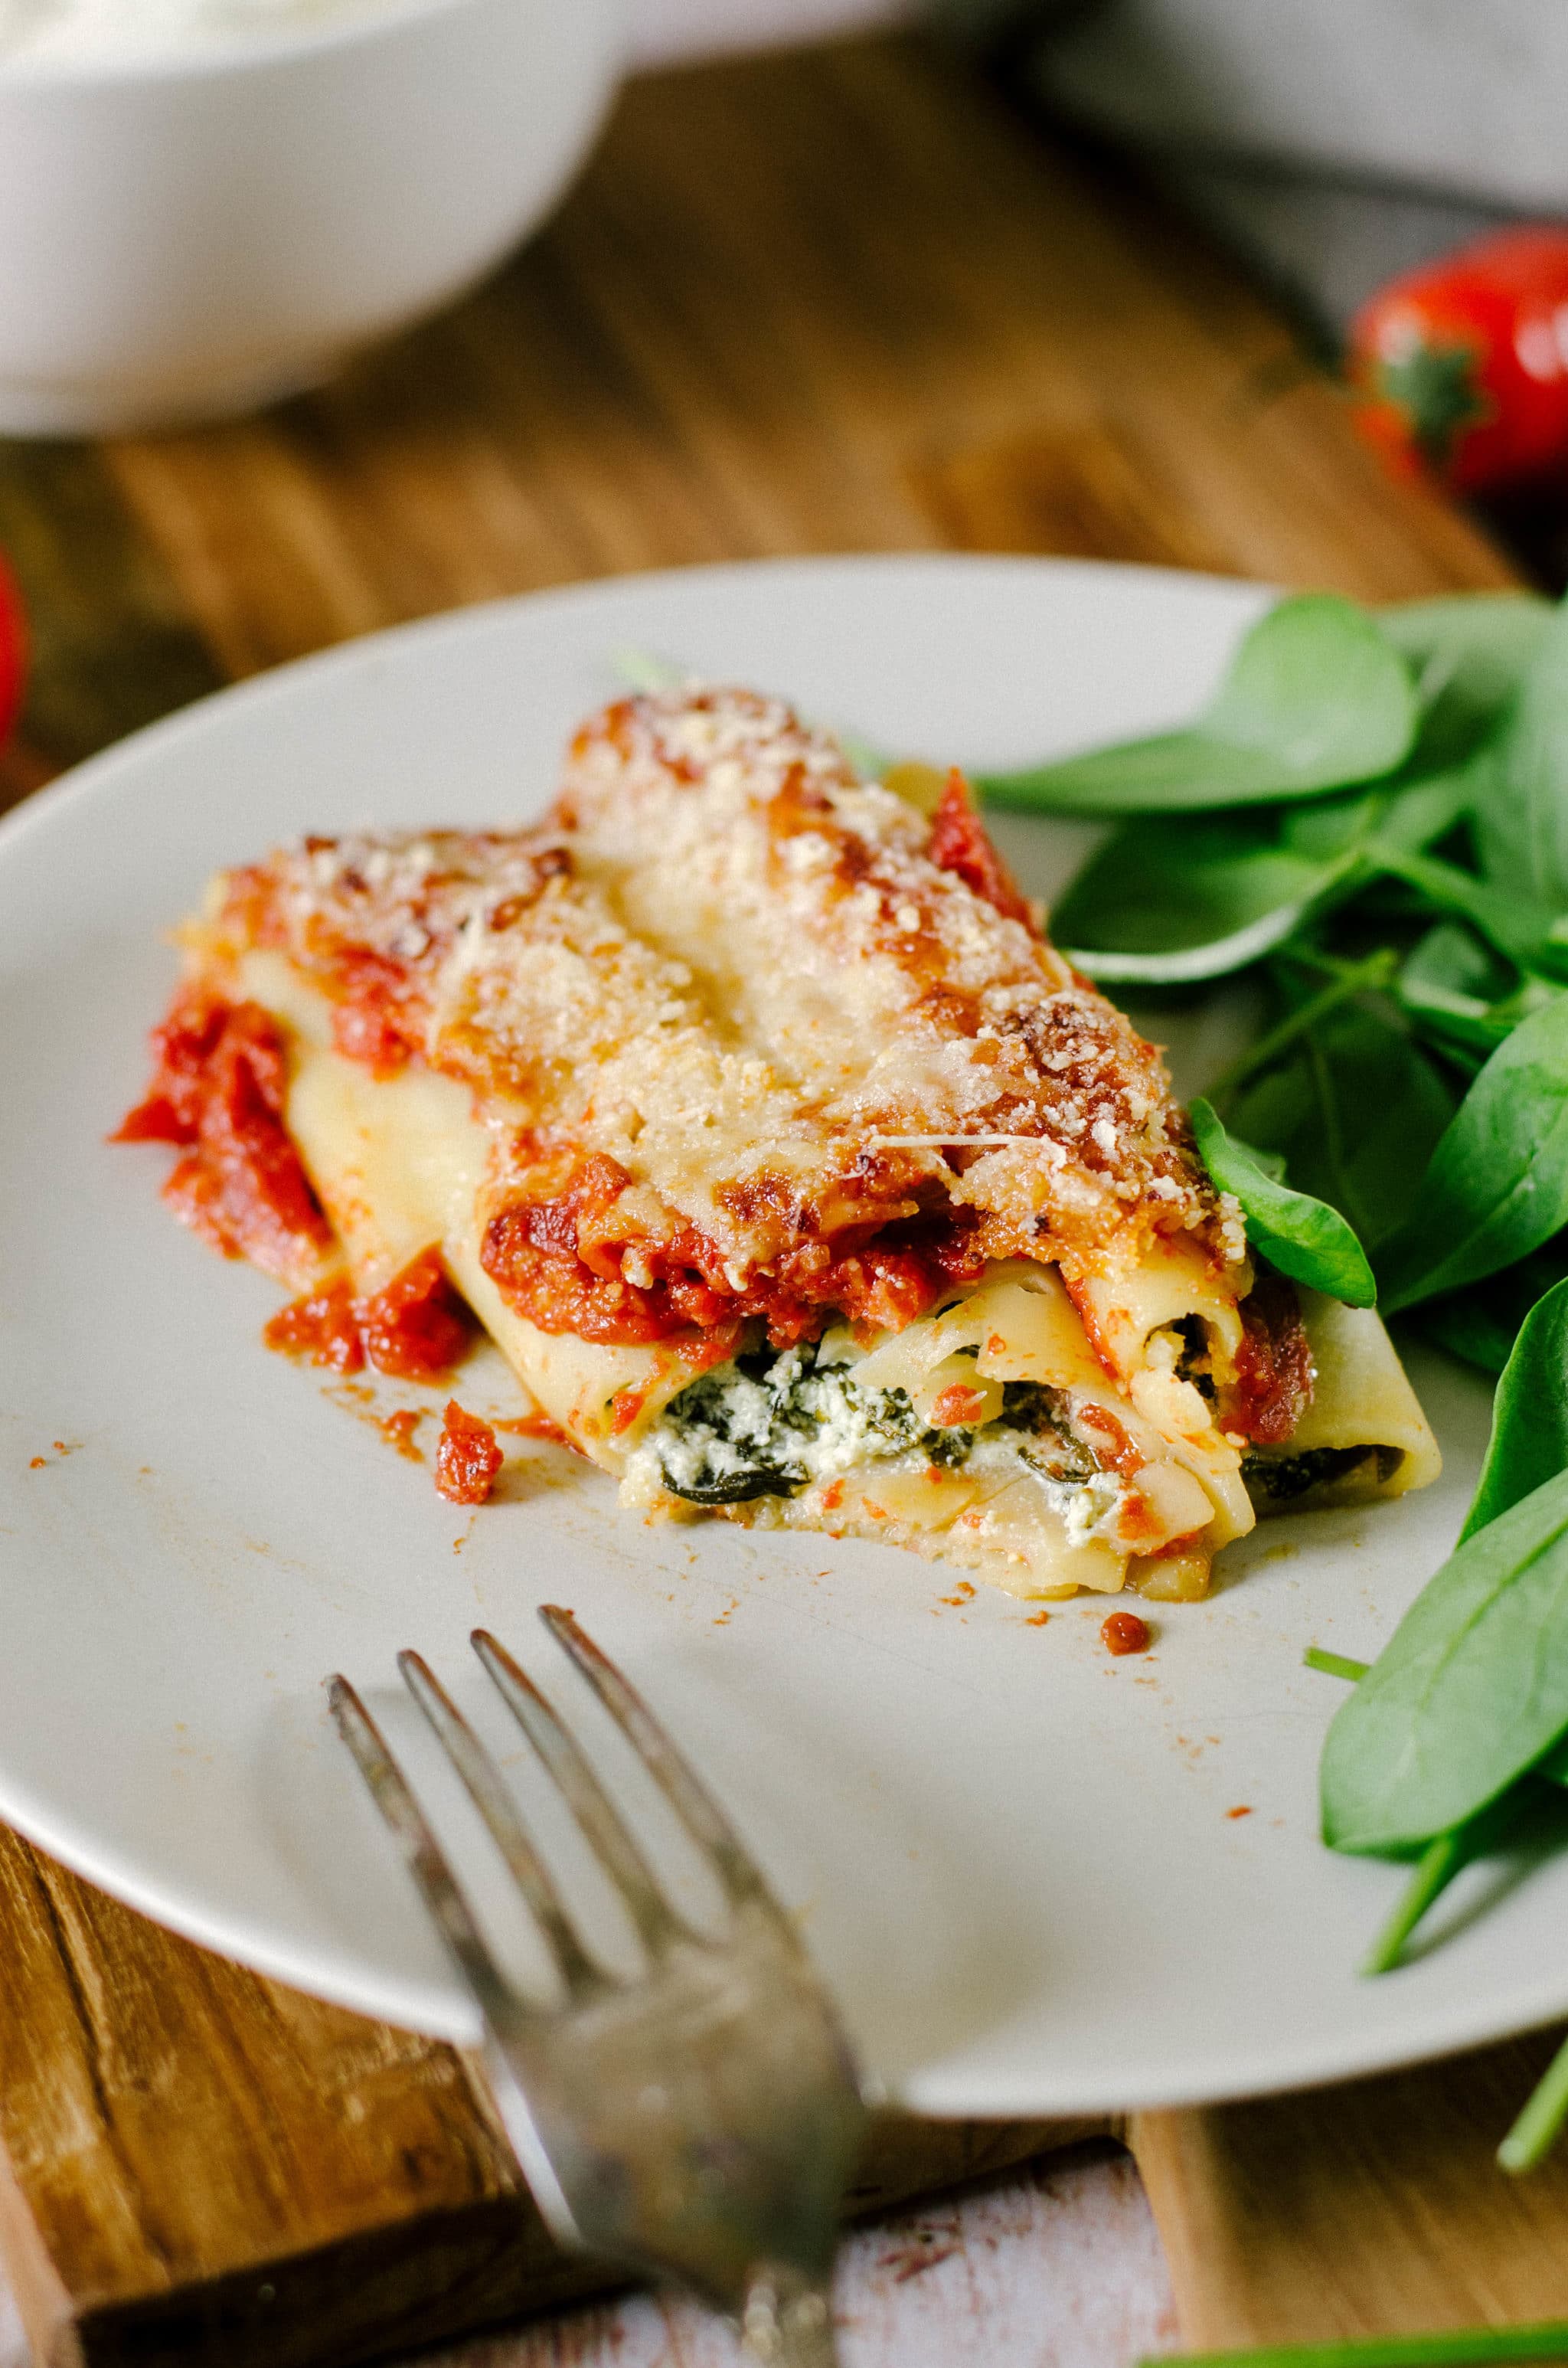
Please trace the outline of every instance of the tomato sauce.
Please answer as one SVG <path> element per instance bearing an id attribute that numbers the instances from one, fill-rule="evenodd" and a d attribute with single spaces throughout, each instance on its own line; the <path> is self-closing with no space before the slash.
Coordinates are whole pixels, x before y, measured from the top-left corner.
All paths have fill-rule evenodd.
<path id="1" fill-rule="evenodd" d="M 407 1460 L 423 1463 L 424 1458 L 415 1437 L 423 1416 L 419 1409 L 403 1408 L 374 1418 L 374 1426 L 384 1440 Z"/>
<path id="2" fill-rule="evenodd" d="M 1244 1331 L 1236 1357 L 1236 1397 L 1226 1412 L 1226 1425 L 1262 1445 L 1280 1445 L 1291 1436 L 1312 1396 L 1313 1376 L 1311 1355 L 1294 1286 L 1283 1276 L 1264 1270 L 1240 1308 Z"/>
<path id="3" fill-rule="evenodd" d="M 383 1374 L 422 1383 L 438 1382 L 461 1361 L 472 1341 L 472 1326 L 464 1307 L 447 1278 L 435 1247 L 419 1253 L 378 1293 L 358 1299 L 347 1279 L 340 1277 L 320 1290 L 295 1300 L 270 1319 L 262 1335 L 268 1347 L 346 1374 L 359 1372 L 368 1361 Z"/>
<path id="4" fill-rule="evenodd" d="M 332 1015 L 333 1045 L 343 1056 L 367 1065 L 379 1078 L 394 1075 L 423 1047 L 424 1029 L 422 1014 L 411 1002 L 403 970 L 370 954 L 343 960 Z"/>
<path id="5" fill-rule="evenodd" d="M 1108 1652 L 1116 1657 L 1146 1651 L 1152 1640 L 1152 1633 L 1147 1622 L 1132 1612 L 1118 1610 L 1108 1615 L 1101 1627 L 1101 1637 Z"/>
<path id="6" fill-rule="evenodd" d="M 358 1304 L 347 1279 L 340 1277 L 317 1292 L 304 1294 L 279 1310 L 263 1328 L 265 1346 L 347 1375 L 361 1371 L 365 1361 Z"/>
<path id="7" fill-rule="evenodd" d="M 1035 919 L 976 811 L 969 786 L 960 770 L 950 770 L 933 816 L 931 834 L 926 851 L 934 863 L 956 876 L 1001 914 L 1035 932 Z"/>
<path id="8" fill-rule="evenodd" d="M 762 1317 L 777 1349 L 818 1337 L 835 1313 L 867 1329 L 899 1328 L 925 1312 L 953 1282 L 978 1280 L 985 1260 L 971 1247 L 968 1212 L 904 1220 L 869 1234 L 850 1248 L 811 1238 L 781 1256 L 775 1275 L 756 1275 L 738 1289 L 728 1280 L 721 1247 L 697 1227 L 683 1226 L 663 1244 L 641 1239 L 632 1226 L 617 1227 L 613 1210 L 631 1178 L 612 1158 L 597 1154 L 581 1160 L 562 1188 L 546 1199 L 518 1200 L 491 1218 L 481 1259 L 510 1306 L 543 1330 L 615 1345 L 645 1345 L 726 1326 Z"/>
<path id="9" fill-rule="evenodd" d="M 541 1409 L 524 1416 L 493 1421 L 491 1428 L 496 1431 L 564 1446 L 581 1452 L 563 1427 Z"/>
<path id="10" fill-rule="evenodd" d="M 322 1265 L 333 1235 L 283 1122 L 288 1062 L 281 1032 L 269 1015 L 254 1002 L 231 1005 L 199 988 L 182 991 L 164 1023 L 153 1031 L 154 1072 L 147 1097 L 125 1119 L 112 1141 L 164 1141 L 185 1151 L 163 1190 L 176 1213 L 225 1257 L 244 1257 L 284 1281 L 296 1281 Z"/>
<path id="11" fill-rule="evenodd" d="M 436 1461 L 435 1486 L 441 1496 L 454 1504 L 476 1506 L 487 1501 L 504 1458 L 493 1426 L 463 1410 L 454 1398 L 448 1403 Z"/>
<path id="12" fill-rule="evenodd" d="M 1079 1429 L 1091 1434 L 1101 1466 L 1131 1480 L 1143 1466 L 1145 1460 L 1123 1425 L 1110 1410 L 1090 1401 L 1078 1406 L 1076 1419 Z"/>
<path id="13" fill-rule="evenodd" d="M 984 1398 L 979 1390 L 969 1384 L 954 1383 L 940 1391 L 930 1408 L 929 1422 L 937 1429 L 975 1424 L 983 1409 Z"/>
<path id="14" fill-rule="evenodd" d="M 447 1278 L 437 1250 L 432 1246 L 411 1260 L 381 1292 L 358 1303 L 358 1321 L 366 1357 L 381 1373 L 425 1383 L 438 1381 L 462 1360 L 472 1342 L 472 1327 L 467 1311 Z"/>

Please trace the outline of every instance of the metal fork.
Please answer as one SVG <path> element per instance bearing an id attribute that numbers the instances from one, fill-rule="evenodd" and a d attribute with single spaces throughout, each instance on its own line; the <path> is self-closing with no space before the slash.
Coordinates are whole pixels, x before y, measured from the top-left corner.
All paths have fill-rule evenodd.
<path id="1" fill-rule="evenodd" d="M 835 2357 L 828 2292 L 840 2209 L 866 2112 L 847 2046 L 797 1933 L 733 1829 L 635 1691 L 565 1610 L 545 1605 L 540 1615 L 642 1760 L 722 1887 L 728 1916 L 720 1938 L 703 1936 L 674 1906 L 562 1719 L 502 1645 L 483 1629 L 470 1642 L 562 1794 L 637 1930 L 643 1966 L 630 1979 L 608 1970 L 586 1948 L 555 1881 L 532 1844 L 496 1764 L 421 1656 L 400 1654 L 402 1675 L 488 1827 L 552 1958 L 564 1998 L 556 2006 L 527 1998 L 499 1965 L 443 1850 L 364 1703 L 343 1675 L 329 1679 L 331 1711 L 483 2016 L 485 2062 L 500 2112 L 539 2208 L 557 2238 L 644 2275 L 679 2280 L 735 2317 L 752 2356 L 777 2368 L 831 2368 Z"/>

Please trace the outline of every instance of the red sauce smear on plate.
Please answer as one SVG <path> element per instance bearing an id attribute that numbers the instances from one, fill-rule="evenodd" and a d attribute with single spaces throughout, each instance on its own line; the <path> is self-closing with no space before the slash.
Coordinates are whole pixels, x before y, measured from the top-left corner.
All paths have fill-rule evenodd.
<path id="1" fill-rule="evenodd" d="M 384 1440 L 407 1460 L 423 1463 L 424 1457 L 414 1437 L 423 1415 L 419 1409 L 403 1408 L 375 1418 L 375 1426 Z"/>
<path id="2" fill-rule="evenodd" d="M 561 1424 L 542 1409 L 520 1417 L 495 1419 L 490 1427 L 495 1431 L 547 1441 L 576 1450 L 575 1443 Z"/>

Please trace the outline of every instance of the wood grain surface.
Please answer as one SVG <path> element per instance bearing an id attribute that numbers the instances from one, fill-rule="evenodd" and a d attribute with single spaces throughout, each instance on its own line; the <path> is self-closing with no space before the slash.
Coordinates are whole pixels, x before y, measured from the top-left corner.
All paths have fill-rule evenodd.
<path id="1" fill-rule="evenodd" d="M 440 2336 L 599 2293 L 611 2282 L 595 2264 L 561 2255 L 542 2228 L 477 2080 L 459 2051 L 327 2007 L 197 1949 L 104 1897 L 0 1828 L 0 1935 L 7 1974 L 0 2013 L 0 2243 L 40 2363 L 221 2361 L 228 2368 L 288 2368 L 416 2347 Z M 1085 2135 L 1087 2124 L 941 2125 L 888 2117 L 875 2125 L 849 2201 L 863 2214 L 996 2169 Z"/>
<path id="2" fill-rule="evenodd" d="M 960 64 L 906 41 L 875 41 L 648 79 L 627 92 L 595 163 L 550 230 L 455 312 L 357 365 L 324 391 L 243 425 L 100 445 L 0 446 L 0 543 L 14 556 L 34 622 L 36 667 L 23 732 L 0 761 L 3 803 L 131 728 L 217 685 L 366 631 L 455 605 L 608 572 L 778 552 L 943 546 L 1076 552 L 1218 569 L 1381 598 L 1509 581 L 1508 565 L 1474 529 L 1435 501 L 1388 483 L 1349 434 L 1338 395 L 1244 280 L 1167 217 L 1053 148 Z M 563 2299 L 594 2273 L 551 2252 L 464 2062 L 449 2049 L 358 2021 L 244 1973 L 144 1924 L 10 1837 L 0 1841 L 0 2230 L 40 2362 L 300 2363 L 353 2361 Z M 1517 2267 L 1466 2285 L 1451 2260 L 1475 2182 L 1428 2177 L 1428 2147 L 1475 2164 L 1528 2078 L 1528 2048 L 1471 2075 L 1414 2075 L 1398 2093 L 1407 2137 L 1385 2146 L 1374 2091 L 1221 2114 L 1151 2116 L 1137 2133 L 1192 2339 L 1546 2309 L 1527 2261 L 1562 2204 L 1562 2185 L 1487 2192 L 1487 2258 Z M 1038 2149 L 1051 2132 L 903 2126 L 881 2131 L 856 2201 L 864 2208 Z M 1365 2244 L 1335 2243 L 1337 2192 L 1368 2214 Z M 1391 2281 L 1387 2253 L 1412 2215 L 1425 2233 Z"/>
<path id="3" fill-rule="evenodd" d="M 1554 2032 L 1534 2034 L 1434 2066 L 1280 2100 L 1139 2118 L 1131 2135 L 1166 2249 L 1184 2339 L 1192 2346 L 1214 2348 L 1568 2319 L 1568 2156 L 1561 2151 L 1528 2179 L 1511 2177 L 1497 2167 L 1494 2150 L 1563 2035 Z"/>

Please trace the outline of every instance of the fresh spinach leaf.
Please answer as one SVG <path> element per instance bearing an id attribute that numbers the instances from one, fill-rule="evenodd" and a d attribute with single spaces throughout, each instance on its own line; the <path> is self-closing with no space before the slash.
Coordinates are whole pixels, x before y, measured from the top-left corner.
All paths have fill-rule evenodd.
<path id="1" fill-rule="evenodd" d="M 1517 973 L 1472 929 L 1462 922 L 1447 919 L 1435 924 L 1411 952 L 1401 970 L 1400 992 L 1411 1000 L 1420 1000 L 1424 990 L 1462 998 L 1464 1007 L 1484 1011 L 1506 996 L 1517 983 Z"/>
<path id="2" fill-rule="evenodd" d="M 1552 1748 L 1568 1727 L 1568 1472 L 1559 1474 L 1467 1540 L 1421 1592 L 1377 1662 L 1339 1710 L 1329 1729 L 1322 1766 L 1323 1833 L 1333 1848 L 1358 1852 L 1392 1852 L 1416 1848 L 1468 1822 Z"/>
<path id="3" fill-rule="evenodd" d="M 1419 1316 L 1426 1333 L 1451 1353 L 1495 1375 L 1501 1374 L 1511 1355 L 1520 1329 L 1534 1305 L 1568 1275 L 1568 1236 L 1562 1236 L 1482 1283 L 1426 1304 Z"/>
<path id="4" fill-rule="evenodd" d="M 1232 1137 L 1232 1143 L 1269 1181 L 1283 1184 L 1287 1174 L 1287 1163 L 1282 1154 L 1243 1142 L 1240 1138 Z"/>
<path id="5" fill-rule="evenodd" d="M 1510 1786 L 1476 1816 L 1435 1837 L 1422 1852 L 1393 1910 L 1381 1929 L 1358 1970 L 1371 1977 L 1391 1971 L 1400 1963 L 1407 1941 L 1419 1923 L 1456 1875 L 1474 1861 L 1492 1852 L 1511 1835 L 1536 1793 L 1528 1781 Z"/>
<path id="6" fill-rule="evenodd" d="M 1406 957 L 1395 983 L 1400 1003 L 1420 1030 L 1446 1050 L 1478 1066 L 1524 1017 L 1550 998 L 1554 990 L 1536 980 L 1521 984 L 1518 972 L 1465 923 L 1445 919 L 1431 928 Z"/>
<path id="7" fill-rule="evenodd" d="M 1282 949 L 1278 969 L 1301 968 L 1328 973 L 1322 986 L 1301 996 L 1291 994 L 1286 1011 L 1210 1083 L 1209 1098 L 1218 1109 L 1235 1098 L 1244 1086 L 1280 1065 L 1289 1056 L 1300 1051 L 1312 1033 L 1338 1007 L 1388 988 L 1399 965 L 1396 950 L 1383 946 L 1351 963 L 1321 954 L 1304 943 Z"/>
<path id="8" fill-rule="evenodd" d="M 1372 1254 L 1400 1224 L 1413 1203 L 1432 1152 L 1454 1113 L 1455 1098 L 1432 1061 L 1384 1008 L 1358 1001 L 1340 1004 L 1315 1021 L 1306 1036 L 1292 1042 L 1288 1055 L 1251 1082 L 1226 1107 L 1226 1123 L 1245 1141 L 1284 1154 L 1293 1184 L 1340 1211 Z"/>
<path id="9" fill-rule="evenodd" d="M 1436 1837 L 1420 1854 L 1393 1912 L 1381 1930 L 1360 1970 L 1370 1976 L 1390 1971 L 1401 1959 L 1406 1942 L 1430 1907 L 1461 1868 L 1492 1849 L 1507 1836 L 1529 1803 L 1532 1778 L 1568 1785 L 1568 1741 L 1555 1746 L 1519 1783 L 1509 1788 L 1481 1815 Z M 1311 1645 L 1302 1656 L 1306 1666 L 1353 1683 L 1367 1676 L 1370 1665 Z"/>
<path id="10" fill-rule="evenodd" d="M 1369 794 L 1366 830 L 1359 842 L 1363 849 L 1374 845 L 1415 853 L 1444 838 L 1471 809 L 1473 781 L 1468 769 L 1458 768 L 1388 785 Z M 1296 810 L 1291 816 L 1303 833 L 1325 809 L 1322 804 Z"/>
<path id="11" fill-rule="evenodd" d="M 1411 886 L 1432 905 L 1461 915 L 1474 925 L 1498 951 L 1521 968 L 1568 980 L 1568 936 L 1564 936 L 1557 915 L 1521 890 L 1496 885 L 1431 854 L 1399 847 L 1387 834 L 1379 834 L 1366 850 L 1368 861 Z"/>
<path id="12" fill-rule="evenodd" d="M 1209 708 L 1191 728 L 1118 745 L 1013 773 L 980 776 L 979 786 L 988 800 L 1026 810 L 1101 814 L 1195 811 L 1307 797 L 1388 775 L 1405 758 L 1415 738 L 1418 709 L 1410 670 L 1392 643 L 1367 613 L 1337 595 L 1312 594 L 1283 599 L 1246 634 Z"/>
<path id="13" fill-rule="evenodd" d="M 1074 881 L 1051 915 L 1053 936 L 1088 973 L 1101 981 L 1171 985 L 1221 977 L 1248 966 L 1294 933 L 1308 920 L 1352 894 L 1369 874 L 1365 851 L 1377 841 L 1415 852 L 1449 831 L 1465 811 L 1469 789 L 1455 775 L 1390 791 L 1360 791 L 1309 804 L 1244 809 L 1210 815 L 1149 816 L 1112 831 Z"/>
<path id="14" fill-rule="evenodd" d="M 1477 838 L 1483 869 L 1494 884 L 1533 901 L 1554 914 L 1568 908 L 1568 604 L 1555 611 L 1511 709 L 1478 774 Z"/>
<path id="15" fill-rule="evenodd" d="M 1495 728 L 1539 655 L 1551 620 L 1551 604 L 1537 594 L 1518 590 L 1454 595 L 1407 603 L 1376 611 L 1379 624 L 1411 668 L 1422 713 L 1416 739 L 1406 765 L 1413 771 L 1426 772 L 1465 764 Z"/>
<path id="16" fill-rule="evenodd" d="M 1336 1209 L 1269 1176 L 1247 1145 L 1230 1135 L 1210 1102 L 1200 1098 L 1192 1102 L 1190 1114 L 1199 1153 L 1218 1190 L 1232 1193 L 1242 1208 L 1250 1242 L 1280 1271 L 1299 1282 L 1355 1306 L 1374 1304 L 1377 1291 L 1369 1264 L 1351 1226 Z"/>
<path id="17" fill-rule="evenodd" d="M 1313 1645 L 1306 1648 L 1303 1653 L 1303 1665 L 1315 1670 L 1355 1683 L 1369 1673 L 1370 1664 Z"/>
<path id="18" fill-rule="evenodd" d="M 1568 1282 L 1557 1283 L 1530 1311 L 1521 1327 L 1495 1393 L 1490 1441 L 1476 1492 L 1460 1536 L 1462 1543 L 1552 1477 L 1568 1470 Z"/>
<path id="19" fill-rule="evenodd" d="M 1566 2041 L 1558 2050 L 1495 2151 L 1499 2167 L 1514 2176 L 1535 2169 L 1555 2146 L 1568 2119 L 1568 2044 Z M 1489 2344 L 1484 2335 L 1478 2335 L 1479 2349 L 1473 2355 L 1475 2368 L 1499 2368 L 1509 2349 L 1505 2330 L 1503 2345 Z M 1557 2329 L 1557 2340 L 1568 2340 L 1568 2328 Z M 1515 2336 L 1513 2348 L 1520 2348 L 1519 2335 Z"/>
<path id="20" fill-rule="evenodd" d="M 1498 1284 L 1509 1279 L 1506 1276 L 1432 1302 L 1420 1311 L 1421 1330 L 1435 1343 L 1454 1357 L 1496 1377 L 1500 1375 L 1512 1350 L 1523 1315 L 1494 1297 Z"/>
<path id="21" fill-rule="evenodd" d="M 1381 1279 L 1386 1310 L 1397 1312 L 1492 1275 L 1541 1247 L 1568 1224 L 1568 997 L 1560 996 L 1522 1021 L 1485 1063 L 1433 1154 L 1416 1207 L 1382 1251 Z"/>
<path id="22" fill-rule="evenodd" d="M 1247 966 L 1286 939 L 1358 867 L 1355 850 L 1326 857 L 1302 853 L 1290 844 L 1278 827 L 1278 809 L 1177 818 L 1152 817 L 1114 831 L 1074 880 L 1051 915 L 1053 937 L 1090 975 L 1101 980 L 1173 984 L 1220 977 Z"/>

